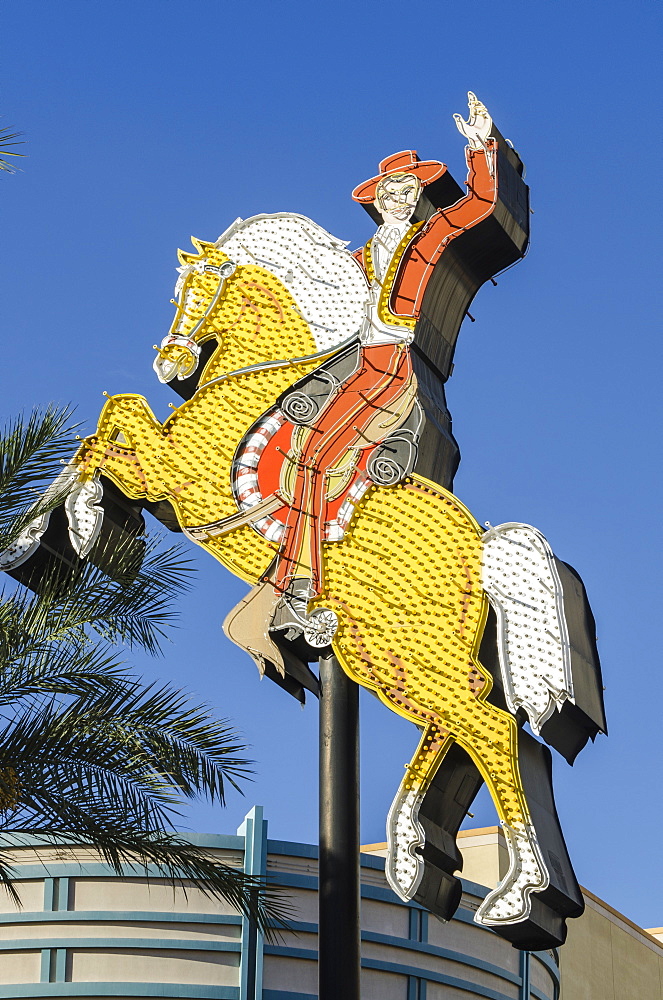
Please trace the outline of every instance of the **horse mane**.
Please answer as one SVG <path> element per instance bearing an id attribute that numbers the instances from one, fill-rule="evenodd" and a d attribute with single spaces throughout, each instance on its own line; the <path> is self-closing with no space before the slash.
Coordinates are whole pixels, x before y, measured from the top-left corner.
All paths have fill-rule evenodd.
<path id="1" fill-rule="evenodd" d="M 301 316 L 308 324 L 317 347 L 320 351 L 342 344 L 358 335 L 365 319 L 369 288 L 364 272 L 347 248 L 347 243 L 336 238 L 307 217 L 290 213 L 256 215 L 246 220 L 238 219 L 225 231 L 213 245 L 196 240 L 192 241 L 201 255 L 207 254 L 212 258 L 214 249 L 222 251 L 235 264 L 258 266 L 270 272 L 282 282 L 294 299 Z M 180 258 L 185 267 L 180 269 L 181 279 L 186 271 L 202 262 L 202 258 L 180 253 Z"/>

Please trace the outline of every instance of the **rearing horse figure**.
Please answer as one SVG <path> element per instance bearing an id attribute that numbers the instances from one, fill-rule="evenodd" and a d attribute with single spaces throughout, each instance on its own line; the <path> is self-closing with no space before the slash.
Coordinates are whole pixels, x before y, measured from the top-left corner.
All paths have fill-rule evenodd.
<path id="1" fill-rule="evenodd" d="M 423 875 L 424 830 L 418 820 L 418 806 L 452 745 L 464 748 L 488 786 L 507 838 L 511 867 L 499 886 L 486 897 L 476 915 L 477 922 L 499 928 L 528 918 L 532 895 L 546 890 L 551 874 L 542 856 L 519 772 L 517 723 L 513 713 L 488 701 L 494 679 L 478 658 L 490 596 L 500 613 L 506 648 L 513 637 L 509 605 L 519 603 L 512 577 L 537 579 L 532 613 L 545 636 L 533 643 L 544 664 L 532 693 L 516 672 L 511 678 L 511 698 L 539 725 L 573 694 L 569 689 L 567 641 L 559 613 L 559 589 L 544 539 L 527 526 L 507 526 L 486 534 L 459 500 L 432 482 L 413 474 L 392 486 L 368 485 L 355 502 L 343 539 L 324 544 L 325 585 L 310 607 L 331 609 L 339 622 L 331 644 L 344 670 L 358 683 L 374 691 L 386 706 L 418 725 L 423 734 L 390 813 L 388 879 L 403 898 L 412 898 Z M 140 395 L 121 395 L 110 398 L 103 409 L 96 434 L 83 442 L 74 463 L 83 501 L 93 511 L 95 495 L 89 489 L 103 473 L 130 499 L 170 502 L 185 533 L 252 586 L 256 615 L 270 603 L 268 575 L 279 546 L 269 538 L 270 523 L 284 499 L 257 496 L 246 510 L 238 510 L 235 460 L 253 429 L 276 415 L 278 401 L 294 383 L 313 371 L 357 330 L 364 312 L 366 285 L 362 273 L 343 245 L 306 218 L 282 214 L 239 221 L 215 244 L 194 241 L 198 254 L 182 254 L 176 318 L 161 353 L 162 363 L 186 376 L 203 344 L 211 340 L 215 347 L 201 375 L 198 391 L 161 424 Z M 263 640 L 251 650 L 259 662 L 279 654 L 263 627 Z M 516 573 L 503 552 L 516 545 L 520 560 Z M 280 277 L 271 262 L 278 248 Z M 333 297 L 343 294 L 342 312 Z"/>
<path id="2" fill-rule="evenodd" d="M 419 898 L 429 856 L 423 805 L 435 782 L 461 750 L 490 791 L 507 840 L 509 871 L 478 909 L 475 919 L 529 949 L 563 941 L 563 918 L 581 912 L 582 902 L 560 835 L 545 856 L 535 814 L 545 799 L 554 815 L 548 775 L 531 796 L 535 753 L 528 748 L 526 769 L 518 761 L 531 738 L 518 729 L 524 718 L 570 759 L 604 724 L 587 723 L 583 739 L 564 747 L 557 720 L 569 710 L 584 718 L 574 691 L 574 671 L 591 657 L 568 632 L 566 610 L 575 584 L 538 531 L 524 524 L 507 524 L 485 531 L 452 493 L 412 470 L 420 417 L 414 379 L 405 379 L 393 397 L 378 403 L 370 421 L 363 414 L 325 472 L 324 495 L 326 518 L 318 543 L 321 563 L 313 590 L 290 591 L 286 609 L 275 581 L 297 498 L 297 472 L 307 460 L 306 439 L 317 415 L 366 360 L 360 341 L 367 324 L 389 331 L 390 317 L 374 273 L 347 251 L 346 245 L 303 216 L 281 214 L 236 221 L 214 244 L 194 240 L 195 254 L 181 253 L 175 319 L 154 363 L 161 381 L 187 380 L 199 369 L 195 393 L 161 424 L 142 395 L 122 394 L 107 400 L 94 435 L 85 439 L 63 476 L 72 487 L 66 504 L 71 541 L 82 558 L 89 552 L 101 528 L 103 481 L 108 480 L 137 505 L 170 504 L 183 532 L 251 586 L 250 594 L 227 619 L 226 630 L 264 669 L 268 663 L 285 672 L 282 637 L 299 624 L 310 648 L 331 646 L 346 673 L 423 732 L 396 796 L 388 820 L 387 878 L 403 899 Z M 450 916 L 458 902 L 457 857 L 434 844 L 445 877 L 457 886 L 444 903 L 430 904 L 441 916 Z M 30 528 L 12 552 L 0 557 L 0 568 L 10 568 L 28 559 L 46 528 L 46 521 Z M 300 578 L 306 552 L 314 552 L 305 522 L 297 545 L 295 578 Z M 512 929 L 533 919 L 541 933 L 524 939 Z M 388 197 L 407 201 L 407 183 L 397 176 Z M 560 857 L 573 884 L 562 891 Z M 486 662 L 494 646 L 499 666 Z"/>

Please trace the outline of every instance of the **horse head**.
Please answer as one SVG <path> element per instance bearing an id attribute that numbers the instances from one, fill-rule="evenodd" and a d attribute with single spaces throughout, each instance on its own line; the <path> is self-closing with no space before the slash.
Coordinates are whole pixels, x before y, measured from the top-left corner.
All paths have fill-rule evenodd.
<path id="1" fill-rule="evenodd" d="M 201 384 L 220 374 L 267 362 L 326 356 L 358 335 L 365 320 L 368 285 L 363 271 L 344 244 L 306 217 L 282 213 L 237 220 L 214 244 L 192 238 L 196 253 L 179 252 L 180 267 L 175 292 L 176 313 L 170 331 L 159 348 L 154 367 L 161 382 L 187 378 L 197 369 L 203 342 L 216 337 L 220 348 L 202 374 Z"/>
<path id="2" fill-rule="evenodd" d="M 197 254 L 178 250 L 178 258 L 181 265 L 178 269 L 179 275 L 175 288 L 176 299 L 171 300 L 176 306 L 176 314 L 168 334 L 163 340 L 154 363 L 154 368 L 160 381 L 169 383 L 173 378 L 186 379 L 197 369 L 201 352 L 201 344 L 217 332 L 212 320 L 224 293 L 226 282 L 235 272 L 236 266 L 215 244 L 191 238 Z"/>

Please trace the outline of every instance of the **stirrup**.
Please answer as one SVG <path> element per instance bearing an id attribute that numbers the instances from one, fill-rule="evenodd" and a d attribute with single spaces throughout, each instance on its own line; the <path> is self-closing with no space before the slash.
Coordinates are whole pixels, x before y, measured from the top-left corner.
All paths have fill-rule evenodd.
<path id="1" fill-rule="evenodd" d="M 270 632 L 284 632 L 285 638 L 292 641 L 301 636 L 313 649 L 322 649 L 330 644 L 338 626 L 338 619 L 334 612 L 326 608 L 316 608 L 309 614 L 307 609 L 310 598 L 310 581 L 305 578 L 296 578 L 291 583 L 288 589 L 275 608 L 269 628 Z"/>
<path id="2" fill-rule="evenodd" d="M 307 620 L 303 630 L 304 637 L 308 644 L 314 648 L 319 649 L 329 646 L 338 628 L 338 618 L 332 610 L 322 607 L 314 610 L 307 616 Z"/>

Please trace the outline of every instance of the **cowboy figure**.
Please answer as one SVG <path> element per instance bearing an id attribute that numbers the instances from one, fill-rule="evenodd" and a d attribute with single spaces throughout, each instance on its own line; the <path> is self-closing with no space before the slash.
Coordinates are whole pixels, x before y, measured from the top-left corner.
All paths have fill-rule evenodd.
<path id="1" fill-rule="evenodd" d="M 355 368 L 338 386 L 306 429 L 306 436 L 299 450 L 290 508 L 272 582 L 275 590 L 282 595 L 272 619 L 271 630 L 302 630 L 312 646 L 327 645 L 334 632 L 334 613 L 320 609 L 307 616 L 308 601 L 323 591 L 322 541 L 326 538 L 327 475 L 351 449 L 366 447 L 366 441 L 376 441 L 367 432 L 381 414 L 398 412 L 399 402 L 405 400 L 401 413 L 411 412 L 416 400 L 416 378 L 412 370 L 409 348 L 428 281 L 441 255 L 457 235 L 477 224 L 493 211 L 497 196 L 497 141 L 490 137 L 493 123 L 484 105 L 470 92 L 468 122 L 455 114 L 456 125 L 469 142 L 466 151 L 468 169 L 467 194 L 449 208 L 437 210 L 427 222 L 411 223 L 423 187 L 440 178 L 447 168 L 440 160 L 421 161 L 412 149 L 392 154 L 379 164 L 379 174 L 359 185 L 351 195 L 356 202 L 373 204 L 383 220 L 373 238 L 353 255 L 364 270 L 370 286 L 370 298 Z"/>

